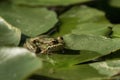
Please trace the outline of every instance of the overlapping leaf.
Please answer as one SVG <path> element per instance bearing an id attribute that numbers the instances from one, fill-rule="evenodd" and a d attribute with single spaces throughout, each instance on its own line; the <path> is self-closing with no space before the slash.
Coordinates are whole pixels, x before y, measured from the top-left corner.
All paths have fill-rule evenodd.
<path id="1" fill-rule="evenodd" d="M 21 31 L 8 23 L 1 17 L 0 18 L 0 46 L 17 46 L 19 44 L 21 36 Z"/>
<path id="2" fill-rule="evenodd" d="M 54 65 L 55 67 L 60 68 L 64 68 L 75 65 L 76 64 L 82 63 L 90 60 L 93 60 L 101 56 L 102 56 L 104 55 L 93 51 L 89 51 L 85 50 L 87 51 L 81 50 L 81 51 L 67 50 L 68 51 L 64 51 L 64 53 L 53 54 L 48 56 L 43 56 L 42 55 L 42 59 L 44 57 L 44 59 Z M 50 66 L 49 64 L 48 66 Z"/>
<path id="3" fill-rule="evenodd" d="M 119 38 L 115 39 L 112 39 L 101 36 L 87 35 L 79 35 L 71 34 L 69 35 L 65 35 L 64 38 L 65 43 L 66 41 L 66 46 L 68 46 L 68 48 L 75 50 L 85 50 L 94 51 L 104 55 L 107 54 L 108 54 L 115 51 L 120 49 L 120 39 Z"/>
<path id="4" fill-rule="evenodd" d="M 42 64 L 41 60 L 36 57 L 36 55 L 30 52 L 25 49 L 21 48 L 0 48 L 0 80 L 23 80 L 31 74 L 37 70 L 41 68 Z"/>
<path id="5" fill-rule="evenodd" d="M 110 0 L 110 5 L 116 7 L 120 7 L 120 0 Z"/>
<path id="6" fill-rule="evenodd" d="M 81 7 L 77 6 L 79 7 L 74 7 L 60 16 L 61 26 L 60 25 L 60 30 L 59 32 L 55 34 L 55 35 L 59 36 L 57 35 L 61 36 L 65 34 L 71 33 L 72 30 L 75 29 L 77 30 L 77 29 L 82 27 L 84 30 L 84 31 L 87 31 L 89 29 L 93 30 L 92 29 L 94 30 L 90 32 L 90 31 L 86 33 L 94 33 L 95 33 L 96 28 L 98 32 L 97 33 L 100 34 L 100 32 L 103 36 L 103 34 L 106 35 L 105 33 L 107 33 L 108 35 L 109 31 L 108 27 L 111 27 L 107 25 L 111 25 L 110 24 L 106 18 L 105 15 L 105 13 L 96 9 L 85 6 L 79 6 Z M 79 31 L 79 29 L 78 31 L 74 31 L 75 33 Z M 85 33 L 87 32 L 83 32 Z"/>
<path id="7" fill-rule="evenodd" d="M 78 24 L 77 28 L 72 30 L 73 35 L 74 34 L 79 34 L 77 35 L 84 34 L 90 34 L 97 35 L 108 36 L 110 34 L 111 30 L 110 28 L 112 25 L 108 23 L 84 23 L 79 25 Z"/>
<path id="8" fill-rule="evenodd" d="M 107 61 L 94 63 L 90 64 L 78 65 L 70 66 L 66 68 L 57 68 L 54 66 L 55 67 L 51 66 L 53 67 L 49 66 L 49 68 L 47 64 L 44 68 L 43 70 L 42 68 L 42 72 L 41 72 L 35 73 L 39 75 L 40 74 L 42 74 L 44 76 L 53 77 L 51 78 L 66 80 L 106 80 L 117 79 L 116 77 L 120 76 L 116 74 L 119 74 L 120 64 L 119 65 L 120 60 L 113 60 L 111 61 Z"/>
<path id="9" fill-rule="evenodd" d="M 0 16 L 1 16 L 6 19 L 9 23 L 21 29 L 22 33 L 28 36 L 36 36 L 38 35 L 46 32 L 53 27 L 55 26 L 53 25 L 55 25 L 57 21 L 56 14 L 52 11 L 50 11 L 45 8 L 35 8 L 23 7 L 10 5 L 8 2 L 8 4 L 4 3 L 1 3 L 0 6 Z"/>

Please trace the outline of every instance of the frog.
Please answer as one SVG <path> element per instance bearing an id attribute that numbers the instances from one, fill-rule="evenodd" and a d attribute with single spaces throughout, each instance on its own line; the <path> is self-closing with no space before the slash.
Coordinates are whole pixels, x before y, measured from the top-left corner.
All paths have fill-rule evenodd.
<path id="1" fill-rule="evenodd" d="M 55 53 L 55 52 L 63 50 L 63 49 L 65 45 L 63 38 L 64 37 L 58 37 L 56 38 L 50 37 L 46 35 L 42 35 L 32 38 L 27 39 L 23 46 L 29 50 L 30 51 L 34 53 L 39 54 L 39 53 L 42 54 L 48 54 Z"/>

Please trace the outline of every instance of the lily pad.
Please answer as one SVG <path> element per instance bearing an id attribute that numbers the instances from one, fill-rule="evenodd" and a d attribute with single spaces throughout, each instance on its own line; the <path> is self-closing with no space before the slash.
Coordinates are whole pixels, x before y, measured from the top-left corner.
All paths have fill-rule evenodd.
<path id="1" fill-rule="evenodd" d="M 109 35 L 111 31 L 110 28 L 112 25 L 107 23 L 102 23 L 104 24 L 100 23 L 85 23 L 78 25 L 76 29 L 72 30 L 73 35 L 74 34 L 79 34 L 77 35 L 84 34 L 90 34 L 97 35 L 108 36 Z"/>
<path id="2" fill-rule="evenodd" d="M 71 33 L 71 31 L 74 29 L 78 29 L 76 28 L 80 27 L 84 25 L 85 27 L 85 25 L 88 26 L 89 29 L 91 26 L 95 26 L 97 27 L 103 24 L 102 31 L 103 33 L 101 34 L 103 34 L 109 31 L 107 27 L 109 26 L 106 26 L 107 24 L 110 25 L 109 21 L 106 19 L 105 14 L 105 13 L 101 11 L 94 8 L 89 7 L 85 6 L 76 6 L 78 7 L 74 7 L 66 12 L 60 16 L 61 25 L 59 29 L 60 29 L 59 32 L 54 35 L 55 36 L 62 36 L 66 34 Z M 103 28 L 104 26 L 104 30 Z M 89 25 L 90 24 L 92 25 Z"/>
<path id="3" fill-rule="evenodd" d="M 115 24 L 112 30 L 113 31 L 112 36 L 114 38 L 120 38 L 120 24 L 116 25 Z"/>
<path id="4" fill-rule="evenodd" d="M 81 3 L 91 1 L 93 0 L 12 0 L 14 3 L 19 4 L 30 5 L 34 6 L 38 5 L 51 6 L 65 5 L 68 5 L 77 3 Z M 29 3 L 28 4 L 28 2 L 29 2 Z"/>
<path id="5" fill-rule="evenodd" d="M 41 57 L 46 61 L 54 65 L 55 65 L 56 68 L 64 68 L 72 66 L 76 64 L 82 63 L 88 61 L 93 60 L 101 56 L 102 56 L 102 54 L 92 51 L 86 51 L 82 50 L 80 51 L 68 50 L 63 53 L 60 53 L 54 54 L 47 56 L 38 56 Z"/>
<path id="6" fill-rule="evenodd" d="M 88 64 L 78 65 L 70 66 L 66 68 L 56 68 L 55 65 L 51 66 L 50 65 L 48 66 L 49 65 L 44 66 L 44 69 L 43 67 L 42 72 L 38 72 L 35 74 L 40 75 L 50 77 L 57 79 L 68 80 L 104 80 L 115 79 L 115 77 L 114 79 L 115 75 L 119 73 L 120 66 L 119 61 L 120 63 L 120 60 L 110 60 L 112 61 L 107 61 L 94 63 Z"/>
<path id="7" fill-rule="evenodd" d="M 117 7 L 120 8 L 120 0 L 110 0 L 109 2 L 111 6 Z"/>
<path id="8" fill-rule="evenodd" d="M 115 39 L 112 39 L 101 36 L 89 35 L 82 35 L 68 34 L 70 35 L 66 35 L 64 36 L 64 40 L 66 44 L 66 45 L 69 49 L 78 50 L 85 50 L 94 51 L 99 53 L 105 55 L 120 49 L 120 39 L 119 38 Z"/>
<path id="9" fill-rule="evenodd" d="M 0 48 L 0 80 L 23 80 L 29 76 L 31 74 L 42 67 L 42 61 L 38 58 L 37 58 L 35 54 L 30 52 L 25 49 L 21 48 L 7 48 L 3 47 L 5 48 Z"/>
<path id="10" fill-rule="evenodd" d="M 33 37 L 46 32 L 52 28 L 57 22 L 58 21 L 56 15 L 53 11 L 48 10 L 45 8 L 35 8 L 25 7 L 10 5 L 12 4 L 1 3 L 0 6 L 0 15 L 5 19 L 11 24 L 19 28 L 20 30 L 21 28 L 22 33 L 28 36 L 29 36 Z"/>
<path id="11" fill-rule="evenodd" d="M 21 31 L 7 22 L 1 17 L 0 18 L 0 46 L 17 46 L 19 44 L 21 36 Z"/>

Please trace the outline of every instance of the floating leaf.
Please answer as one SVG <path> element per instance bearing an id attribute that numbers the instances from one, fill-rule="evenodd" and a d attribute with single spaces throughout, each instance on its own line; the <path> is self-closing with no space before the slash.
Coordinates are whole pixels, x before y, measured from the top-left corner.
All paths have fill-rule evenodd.
<path id="1" fill-rule="evenodd" d="M 44 66 L 44 67 L 41 72 L 38 72 L 35 74 L 40 75 L 41 75 L 54 78 L 56 79 L 69 80 L 79 80 L 77 79 L 82 80 L 105 80 L 114 79 L 114 77 L 112 77 L 119 73 L 120 67 L 120 63 L 119 65 L 120 60 L 111 60 L 113 61 L 108 61 L 93 63 L 89 64 L 77 65 L 71 66 L 64 68 L 59 68 L 54 65 L 52 66 L 48 65 Z"/>
<path id="2" fill-rule="evenodd" d="M 93 0 L 12 0 L 14 3 L 19 4 L 30 5 L 34 5 L 34 6 L 38 5 L 51 6 L 55 6 L 58 5 L 56 6 L 61 5 L 68 5 L 76 3 L 81 3 L 91 1 Z M 29 3 L 28 4 L 28 2 L 29 2 Z"/>
<path id="3" fill-rule="evenodd" d="M 85 25 L 89 28 L 91 28 L 92 24 L 94 27 L 103 26 L 102 29 L 103 29 L 102 31 L 103 33 L 101 34 L 103 34 L 109 31 L 108 28 L 107 24 L 108 25 L 110 25 L 109 21 L 106 19 L 105 14 L 105 13 L 96 9 L 85 6 L 79 6 L 81 7 L 77 6 L 79 7 L 74 7 L 66 12 L 60 16 L 60 20 L 62 24 L 61 24 L 59 32 L 54 35 L 57 36 L 55 35 L 63 36 L 65 34 L 72 33 L 70 32 L 74 29 L 76 29 L 82 26 L 86 26 Z M 95 27 L 94 31 L 96 29 Z M 104 26 L 104 30 L 103 28 Z"/>
<path id="4" fill-rule="evenodd" d="M 21 48 L 0 48 L 0 80 L 22 80 L 24 79 L 37 70 L 40 69 L 42 64 L 41 65 L 41 60 L 36 57 L 36 55 L 30 52 L 25 49 Z"/>
<path id="5" fill-rule="evenodd" d="M 111 27 L 111 24 L 105 23 L 101 24 L 103 23 L 84 23 L 79 25 L 78 24 L 77 28 L 72 30 L 72 33 L 75 34 L 80 34 L 78 35 L 83 34 L 87 34 L 100 35 L 106 36 L 109 35 L 109 34 L 111 31 L 109 27 Z"/>
<path id="6" fill-rule="evenodd" d="M 111 6 L 118 7 L 120 7 L 120 0 L 111 0 L 109 1 Z"/>
<path id="7" fill-rule="evenodd" d="M 64 68 L 75 65 L 76 64 L 82 63 L 87 61 L 95 59 L 103 55 L 103 54 L 98 53 L 93 51 L 83 51 L 85 50 L 78 51 L 68 50 L 63 53 L 55 54 L 54 54 L 47 56 L 42 56 L 42 58 L 43 58 L 47 61 L 54 65 L 56 66 L 54 67 L 63 68 Z"/>
<path id="8" fill-rule="evenodd" d="M 52 11 L 50 11 L 45 8 L 35 8 L 25 7 L 15 6 L 8 4 L 2 4 L 1 2 L 0 7 L 0 15 L 4 18 L 10 23 L 15 26 L 21 29 L 22 33 L 28 36 L 32 36 L 32 37 L 46 32 L 53 27 L 55 26 L 53 25 L 55 25 L 57 21 L 56 14 Z"/>
<path id="9" fill-rule="evenodd" d="M 19 44 L 21 36 L 21 31 L 8 23 L 1 17 L 0 18 L 0 46 L 17 46 Z"/>
<path id="10" fill-rule="evenodd" d="M 74 50 L 85 50 L 94 51 L 104 55 L 108 54 L 117 50 L 120 49 L 120 39 L 119 38 L 115 39 L 112 39 L 101 36 L 87 35 L 79 35 L 69 34 L 71 35 L 66 35 L 64 36 L 64 40 L 66 44 L 67 47 Z"/>
<path id="11" fill-rule="evenodd" d="M 115 25 L 112 30 L 113 31 L 112 36 L 114 38 L 120 38 L 120 25 L 118 24 L 119 25 Z"/>

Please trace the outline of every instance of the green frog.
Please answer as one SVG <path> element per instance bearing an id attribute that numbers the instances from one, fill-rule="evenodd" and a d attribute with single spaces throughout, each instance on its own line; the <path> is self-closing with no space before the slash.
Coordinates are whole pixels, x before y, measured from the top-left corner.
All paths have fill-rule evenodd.
<path id="1" fill-rule="evenodd" d="M 25 43 L 24 42 L 24 47 L 31 51 L 32 52 L 36 53 L 49 54 L 54 53 L 54 52 L 62 50 L 64 47 L 64 42 L 62 37 L 52 38 L 48 36 L 44 35 L 39 36 L 34 38 L 27 39 Z"/>

